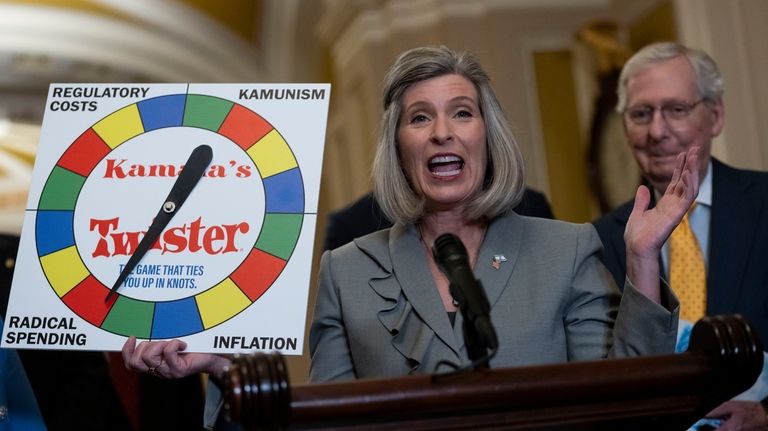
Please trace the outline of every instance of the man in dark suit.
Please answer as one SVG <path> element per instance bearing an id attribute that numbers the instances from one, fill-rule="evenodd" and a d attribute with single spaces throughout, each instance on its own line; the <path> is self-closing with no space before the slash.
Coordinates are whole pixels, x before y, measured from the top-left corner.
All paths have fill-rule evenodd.
<path id="1" fill-rule="evenodd" d="M 652 197 L 662 194 L 671 180 L 677 155 L 693 146 L 699 146 L 699 168 L 700 188 L 696 203 L 689 212 L 690 224 L 706 268 L 706 293 L 704 306 L 708 315 L 740 313 L 748 318 L 757 329 L 764 345 L 768 345 L 768 217 L 768 173 L 743 170 L 730 167 L 711 157 L 711 140 L 722 132 L 724 122 L 723 87 L 716 63 L 704 52 L 673 43 L 649 45 L 633 56 L 624 67 L 619 81 L 617 110 L 622 114 L 625 134 L 646 182 L 652 188 Z M 635 202 L 630 201 L 594 222 L 605 248 L 604 262 L 620 286 L 624 285 L 627 252 L 624 240 L 624 230 Z M 765 429 L 768 421 L 764 408 L 759 402 L 728 401 L 709 414 L 726 418 L 722 429 Z M 661 261 L 665 274 L 670 275 L 670 250 L 665 244 Z M 673 282 L 670 287 L 680 296 L 678 289 Z"/>
<path id="2" fill-rule="evenodd" d="M 346 244 L 355 238 L 360 237 L 372 232 L 390 227 L 392 224 L 382 212 L 381 208 L 373 197 L 372 193 L 368 193 L 348 206 L 330 215 L 327 224 L 324 243 L 324 250 L 330 250 Z M 553 212 L 545 195 L 532 189 L 526 187 L 522 200 L 513 210 L 522 215 L 554 219 Z"/>

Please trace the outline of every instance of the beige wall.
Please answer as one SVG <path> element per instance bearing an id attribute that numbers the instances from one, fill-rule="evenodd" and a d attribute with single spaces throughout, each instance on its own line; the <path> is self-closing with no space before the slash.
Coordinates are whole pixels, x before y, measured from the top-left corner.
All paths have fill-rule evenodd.
<path id="1" fill-rule="evenodd" d="M 546 155 L 546 163 L 548 168 L 549 194 L 554 213 L 557 218 L 578 222 L 588 222 L 594 217 L 587 178 L 586 154 L 587 150 L 577 112 L 576 95 L 572 73 L 573 64 L 571 51 L 549 51 L 534 53 L 534 61 L 543 141 Z"/>
<path id="2" fill-rule="evenodd" d="M 575 33 L 590 21 L 601 18 L 615 20 L 627 29 L 659 35 L 660 30 L 649 24 L 637 26 L 638 21 L 669 27 L 671 2 L 562 0 L 547 3 L 479 0 L 473 1 L 416 1 L 396 0 L 372 2 L 349 0 L 327 1 L 316 30 L 320 42 L 327 52 L 334 90 L 327 138 L 321 199 L 321 235 L 323 218 L 330 210 L 342 207 L 369 190 L 369 169 L 380 113 L 380 83 L 386 69 L 400 51 L 423 44 L 444 44 L 456 50 L 468 49 L 478 56 L 490 72 L 495 88 L 515 131 L 526 161 L 527 183 L 549 195 L 558 218 L 579 222 L 588 221 L 598 215 L 586 181 L 584 162 L 590 111 L 592 94 L 576 87 L 576 94 L 556 94 L 551 84 L 573 90 L 575 65 L 567 60 L 558 64 L 536 62 L 537 56 L 567 54 L 573 50 Z M 576 124 L 568 122 L 561 124 L 560 117 L 572 119 L 576 116 Z M 573 163 L 558 163 L 566 153 Z"/>
<path id="3" fill-rule="evenodd" d="M 572 0 L 542 2 L 477 0 L 473 1 L 375 1 L 337 0 L 324 2 L 316 29 L 319 43 L 325 51 L 334 88 L 326 152 L 321 207 L 323 213 L 343 206 L 369 190 L 368 176 L 378 118 L 381 112 L 379 91 L 382 74 L 400 51 L 422 44 L 445 44 L 454 49 L 469 49 L 478 55 L 490 72 L 499 96 L 516 133 L 525 157 L 529 184 L 549 194 L 559 218 L 584 222 L 597 215 L 593 201 L 586 210 L 580 201 L 592 201 L 582 179 L 583 172 L 575 165 L 564 173 L 559 165 L 554 173 L 550 144 L 572 154 L 585 148 L 595 83 L 580 79 L 573 63 L 570 77 L 577 82 L 575 106 L 560 103 L 561 109 L 546 115 L 571 115 L 574 108 L 579 118 L 578 127 L 570 131 L 580 135 L 565 142 L 546 142 L 546 135 L 562 134 L 560 130 L 550 130 L 540 105 L 550 103 L 546 84 L 537 83 L 542 74 L 558 74 L 556 70 L 542 70 L 534 58 L 544 53 L 573 52 L 575 32 L 594 19 L 607 18 L 623 27 L 626 45 L 633 50 L 653 41 L 676 39 L 709 50 L 721 64 L 726 81 L 727 126 L 722 140 L 730 142 L 715 145 L 715 155 L 740 166 L 762 169 L 768 167 L 768 151 L 764 150 L 768 129 L 760 120 L 768 107 L 768 88 L 758 79 L 768 71 L 768 54 L 758 48 L 768 33 L 759 22 L 768 17 L 768 3 L 761 0 L 729 1 L 710 0 L 614 1 Z M 569 74 L 561 68 L 562 78 Z M 738 42 L 735 50 L 731 39 Z"/>
<path id="4" fill-rule="evenodd" d="M 712 55 L 719 64 L 725 87 L 724 97 L 726 125 L 721 136 L 715 143 L 712 150 L 714 155 L 736 166 L 768 171 L 768 85 L 765 78 L 768 74 L 768 51 L 765 47 L 768 36 L 768 2 L 761 0 L 676 0 L 674 2 L 680 41 L 704 49 Z"/>

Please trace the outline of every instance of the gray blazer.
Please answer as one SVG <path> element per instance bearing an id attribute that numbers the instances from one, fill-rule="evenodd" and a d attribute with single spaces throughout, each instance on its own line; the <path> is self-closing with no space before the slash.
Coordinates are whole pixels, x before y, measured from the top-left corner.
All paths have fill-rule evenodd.
<path id="1" fill-rule="evenodd" d="M 622 297 L 610 275 L 600 261 L 602 246 L 592 225 L 525 217 L 511 213 L 493 221 L 489 227 L 474 269 L 486 292 L 491 306 L 491 318 L 499 338 L 499 351 L 491 363 L 492 368 L 555 363 L 602 358 L 673 353 L 678 317 L 678 302 L 666 285 L 662 285 L 662 307 L 645 297 L 627 282 Z M 322 256 L 316 305 L 310 333 L 311 380 L 316 382 L 343 379 L 383 377 L 449 371 L 448 367 L 437 369 L 438 362 L 445 360 L 461 365 L 469 364 L 462 333 L 462 317 L 458 314 L 452 326 L 445 311 L 427 265 L 427 255 L 414 225 L 396 225 L 390 229 L 372 233 Z M 506 257 L 496 270 L 491 264 L 494 254 Z"/>

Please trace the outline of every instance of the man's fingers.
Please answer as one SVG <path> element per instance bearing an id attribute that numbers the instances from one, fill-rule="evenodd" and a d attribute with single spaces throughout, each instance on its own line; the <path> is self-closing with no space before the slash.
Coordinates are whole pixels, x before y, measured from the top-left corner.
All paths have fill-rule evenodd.
<path id="1" fill-rule="evenodd" d="M 640 185 L 637 190 L 634 202 L 634 206 L 632 212 L 633 214 L 637 212 L 641 213 L 647 210 L 650 203 L 650 192 L 646 186 Z"/>

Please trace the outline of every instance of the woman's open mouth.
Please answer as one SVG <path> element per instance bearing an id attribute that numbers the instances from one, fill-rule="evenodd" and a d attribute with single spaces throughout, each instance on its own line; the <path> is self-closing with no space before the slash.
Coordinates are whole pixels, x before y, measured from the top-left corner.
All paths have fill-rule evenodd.
<path id="1" fill-rule="evenodd" d="M 428 163 L 428 170 L 434 175 L 440 177 L 448 177 L 458 175 L 461 171 L 464 165 L 464 161 L 460 157 L 453 155 L 443 155 L 439 156 L 436 156 L 430 159 Z"/>

